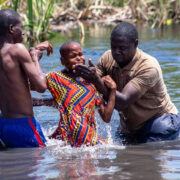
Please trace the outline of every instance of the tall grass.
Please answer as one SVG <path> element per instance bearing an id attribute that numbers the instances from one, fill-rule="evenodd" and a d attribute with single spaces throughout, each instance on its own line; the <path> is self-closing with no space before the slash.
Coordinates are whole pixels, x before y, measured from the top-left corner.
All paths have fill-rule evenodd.
<path id="1" fill-rule="evenodd" d="M 140 18 L 143 16 L 137 16 L 140 10 L 144 14 L 148 17 L 147 19 L 154 22 L 153 24 L 155 25 L 159 24 L 160 25 L 173 20 L 172 13 L 174 16 L 178 16 L 180 5 L 180 0 L 147 0 L 149 1 L 141 0 L 85 0 L 0 0 L 0 8 L 11 8 L 20 13 L 24 21 L 30 37 L 34 40 L 35 39 L 40 39 L 40 40 L 48 38 L 51 33 L 50 28 L 50 24 L 49 22 L 54 10 L 54 5 L 62 6 L 65 12 L 67 7 L 70 7 L 70 3 L 73 2 L 77 8 L 81 11 L 85 8 L 89 7 L 89 4 L 92 4 L 96 2 L 101 2 L 100 4 L 110 5 L 122 7 L 126 5 L 134 4 L 130 7 L 134 13 L 134 18 Z M 151 8 L 155 11 L 151 12 L 149 7 L 153 7 Z M 171 3 L 175 4 L 176 2 L 176 7 Z M 138 12 L 137 10 L 138 7 Z"/>
<path id="2" fill-rule="evenodd" d="M 38 39 L 42 40 L 46 39 L 51 32 L 49 30 L 49 21 L 51 16 L 53 12 L 53 8 L 54 6 L 55 0 L 27 0 L 28 4 L 28 19 L 29 23 L 28 25 L 30 29 L 30 30 L 31 39 Z"/>
<path id="3" fill-rule="evenodd" d="M 27 0 L 28 6 L 28 13 L 29 27 L 30 35 L 32 38 L 34 33 L 33 30 L 33 25 L 34 27 L 33 18 L 33 11 L 32 0 Z M 32 43 L 31 40 L 30 43 Z"/>
<path id="4" fill-rule="evenodd" d="M 49 21 L 51 16 L 53 12 L 53 8 L 55 3 L 55 0 L 9 0 L 0 0 L 0 9 L 5 8 L 11 8 L 20 13 L 22 18 L 24 22 L 23 21 L 24 26 L 29 33 L 28 33 L 31 40 L 42 40 L 48 37 L 48 35 L 52 34 L 52 33 L 49 29 L 50 26 Z"/>
<path id="5" fill-rule="evenodd" d="M 17 11 L 18 5 L 18 0 L 14 0 L 14 10 Z"/>

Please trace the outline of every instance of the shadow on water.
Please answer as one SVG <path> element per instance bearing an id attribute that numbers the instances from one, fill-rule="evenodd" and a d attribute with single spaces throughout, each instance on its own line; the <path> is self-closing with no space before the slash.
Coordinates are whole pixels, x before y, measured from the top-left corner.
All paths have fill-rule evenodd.
<path id="1" fill-rule="evenodd" d="M 104 124 L 96 112 L 97 127 L 98 131 L 101 136 L 109 139 L 109 144 L 105 145 L 99 145 L 92 147 L 71 148 L 70 146 L 64 146 L 63 141 L 52 140 L 48 140 L 46 148 L 10 149 L 0 151 L 0 179 L 6 180 L 33 179 L 59 179 L 63 180 L 70 179 L 104 180 L 113 179 L 144 179 L 149 180 L 156 179 L 160 180 L 167 179 L 179 179 L 180 175 L 180 157 L 179 153 L 180 145 L 180 141 L 162 142 L 150 143 L 133 146 L 123 146 L 113 142 L 116 130 L 119 124 L 118 112 L 114 111 L 110 124 Z M 166 83 L 168 91 L 177 108 L 180 109 L 180 104 L 179 100 L 180 94 L 179 90 L 180 86 L 178 82 L 180 75 L 179 71 L 180 51 L 180 33 L 178 25 L 164 28 L 165 29 L 153 29 L 141 25 L 137 25 L 139 33 L 139 47 L 157 58 L 162 68 L 164 79 Z M 97 25 L 89 25 L 85 26 L 85 37 L 84 42 L 81 42 L 86 59 L 91 58 L 96 65 L 98 58 L 110 47 L 110 34 L 113 27 L 112 25 L 95 24 Z M 51 57 L 44 56 L 41 62 L 41 66 L 45 72 L 56 70 L 61 70 L 59 51 L 59 46 L 66 41 L 75 41 L 80 42 L 79 35 L 79 30 L 73 30 L 62 34 L 57 33 L 56 37 L 50 40 L 54 48 L 54 53 Z M 46 137 L 54 131 L 58 124 L 59 118 L 59 114 L 56 109 L 48 107 L 34 107 L 35 116 L 41 125 Z M 51 97 L 50 93 L 47 91 L 43 94 L 32 92 L 33 97 Z"/>

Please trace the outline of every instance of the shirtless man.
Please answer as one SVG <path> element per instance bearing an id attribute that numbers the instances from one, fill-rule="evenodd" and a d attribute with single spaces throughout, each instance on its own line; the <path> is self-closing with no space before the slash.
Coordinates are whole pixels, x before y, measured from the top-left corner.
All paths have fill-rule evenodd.
<path id="1" fill-rule="evenodd" d="M 38 58 L 34 58 L 32 59 L 28 51 L 22 43 L 21 45 L 23 32 L 22 27 L 22 22 L 19 14 L 12 10 L 8 9 L 2 9 L 0 12 L 0 107 L 1 111 L 0 122 L 0 146 L 11 147 L 41 147 L 45 146 L 45 139 L 39 124 L 33 116 L 33 112 L 31 96 L 30 91 L 30 85 L 34 88 L 32 89 L 39 92 L 43 92 L 47 89 L 46 83 L 46 79 L 40 67 L 38 62 Z M 41 43 L 41 50 L 47 50 L 48 54 L 52 52 L 52 47 L 48 41 Z M 34 47 L 38 50 L 39 46 Z"/>

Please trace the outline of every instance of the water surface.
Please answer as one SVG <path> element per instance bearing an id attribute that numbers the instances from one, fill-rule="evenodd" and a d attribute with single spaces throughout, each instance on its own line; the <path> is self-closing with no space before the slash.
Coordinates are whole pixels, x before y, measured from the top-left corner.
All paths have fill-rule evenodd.
<path id="1" fill-rule="evenodd" d="M 70 146 L 64 146 L 63 141 L 52 140 L 48 140 L 46 148 L 17 148 L 0 151 L 0 180 L 40 179 L 59 179 L 64 180 L 68 179 L 89 180 L 124 179 L 144 179 L 149 180 L 174 179 L 180 179 L 180 140 L 173 141 L 150 143 L 133 146 L 123 146 L 113 142 L 116 130 L 119 124 L 118 112 L 114 111 L 110 124 L 104 124 L 97 113 L 96 116 L 98 130 L 101 136 L 109 139 L 109 144 L 105 145 L 99 145 L 92 147 L 71 148 Z M 180 25 L 166 27 L 162 29 L 152 29 L 147 26 L 137 25 L 139 33 L 139 47 L 145 51 L 158 59 L 163 71 L 163 75 L 167 88 L 172 100 L 178 109 L 180 109 L 180 85 L 179 81 L 180 73 Z M 101 55 L 110 48 L 110 34 L 113 27 L 112 25 L 97 24 L 85 26 L 85 38 L 80 40 L 79 30 L 75 30 L 64 33 L 58 33 L 54 38 L 50 40 L 54 48 L 54 53 L 51 57 L 44 56 L 41 62 L 41 66 L 45 72 L 63 69 L 60 64 L 59 47 L 63 42 L 70 41 L 76 41 L 81 43 L 86 59 L 91 58 L 95 65 Z M 34 107 L 35 116 L 41 125 L 46 137 L 54 131 L 58 124 L 59 118 L 59 114 L 57 110 L 52 107 Z M 33 97 L 51 97 L 50 93 L 47 91 L 43 94 L 32 92 Z"/>

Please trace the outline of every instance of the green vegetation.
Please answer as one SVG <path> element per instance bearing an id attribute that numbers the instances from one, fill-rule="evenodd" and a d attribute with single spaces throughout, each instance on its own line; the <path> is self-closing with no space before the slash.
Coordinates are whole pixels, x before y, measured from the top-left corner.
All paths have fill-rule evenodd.
<path id="1" fill-rule="evenodd" d="M 11 8 L 19 12 L 24 22 L 26 30 L 27 30 L 29 39 L 32 41 L 37 40 L 42 40 L 48 38 L 53 34 L 50 26 L 53 21 L 53 24 L 59 24 L 65 21 L 77 21 L 79 26 L 82 30 L 81 34 L 83 34 L 83 27 L 80 21 L 89 19 L 97 21 L 97 20 L 106 19 L 103 21 L 109 21 L 108 17 L 114 16 L 112 17 L 115 18 L 110 21 L 129 20 L 145 21 L 150 23 L 152 28 L 159 27 L 166 25 L 170 25 L 173 23 L 180 23 L 180 0 L 0 0 L 0 8 Z M 114 15 L 118 14 L 120 18 L 118 19 Z"/>
<path id="2" fill-rule="evenodd" d="M 11 8 L 19 12 L 24 22 L 24 26 L 28 33 L 28 39 L 32 42 L 35 40 L 43 40 L 49 37 L 48 36 L 48 35 L 52 35 L 52 33 L 49 29 L 50 23 L 49 25 L 50 16 L 51 18 L 53 12 L 53 8 L 55 4 L 55 0 L 29 0 L 25 1 L 21 0 L 0 0 L 0 8 Z"/>

